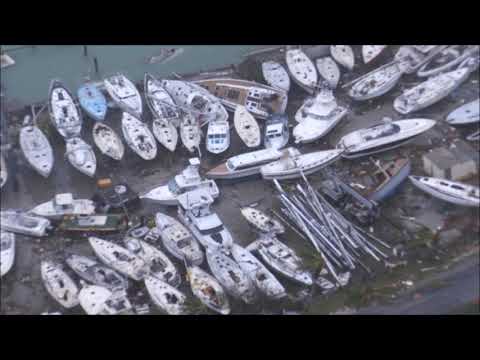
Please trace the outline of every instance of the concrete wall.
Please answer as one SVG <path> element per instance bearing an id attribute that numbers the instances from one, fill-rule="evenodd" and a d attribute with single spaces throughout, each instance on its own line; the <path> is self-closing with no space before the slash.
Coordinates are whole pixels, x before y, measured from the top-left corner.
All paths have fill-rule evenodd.
<path id="1" fill-rule="evenodd" d="M 453 166 L 451 170 L 451 180 L 462 180 L 470 177 L 478 173 L 477 166 L 476 168 L 476 164 L 472 159 L 471 161 L 465 162 L 460 164 L 460 163 Z"/>

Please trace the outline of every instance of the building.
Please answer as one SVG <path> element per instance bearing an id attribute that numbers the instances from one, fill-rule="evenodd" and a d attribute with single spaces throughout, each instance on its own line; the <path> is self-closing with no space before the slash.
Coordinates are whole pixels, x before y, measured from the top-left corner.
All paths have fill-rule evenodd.
<path id="1" fill-rule="evenodd" d="M 430 152 L 423 155 L 423 164 L 425 173 L 430 176 L 447 179 L 455 181 L 460 181 L 471 177 L 478 174 L 479 170 L 479 154 L 474 148 L 462 140 L 452 143 L 449 148 L 443 147 L 435 148 Z"/>

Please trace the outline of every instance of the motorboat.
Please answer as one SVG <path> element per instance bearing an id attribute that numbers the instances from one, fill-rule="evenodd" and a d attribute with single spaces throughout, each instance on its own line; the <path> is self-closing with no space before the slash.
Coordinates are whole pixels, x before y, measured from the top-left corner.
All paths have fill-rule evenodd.
<path id="1" fill-rule="evenodd" d="M 91 215 L 95 213 L 95 204 L 90 199 L 74 199 L 72 193 L 65 193 L 61 194 L 58 194 L 51 200 L 37 206 L 30 210 L 30 213 L 42 217 L 54 219 L 60 219 L 66 215 Z"/>
<path id="2" fill-rule="evenodd" d="M 5 231 L 21 234 L 37 237 L 42 237 L 47 235 L 47 231 L 50 227 L 51 224 L 49 220 L 44 218 L 17 211 L 11 210 L 2 210 L 0 213 L 0 221 L 2 230 Z"/>
<path id="3" fill-rule="evenodd" d="M 286 145 L 287 145 L 289 139 L 288 116 L 284 114 L 274 114 L 269 117 L 266 121 L 265 125 L 264 140 L 264 144 L 265 148 L 269 148 L 280 149 Z"/>

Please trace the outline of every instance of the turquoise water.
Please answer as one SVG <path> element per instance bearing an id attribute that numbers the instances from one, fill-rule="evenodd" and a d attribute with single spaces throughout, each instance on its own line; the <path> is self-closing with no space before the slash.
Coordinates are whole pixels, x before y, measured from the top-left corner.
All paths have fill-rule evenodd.
<path id="1" fill-rule="evenodd" d="M 34 47 L 21 48 L 15 45 L 1 46 L 1 48 L 15 60 L 15 65 L 1 70 L 1 76 L 0 80 L 8 100 L 14 101 L 20 105 L 26 105 L 43 101 L 47 99 L 50 80 L 54 78 L 60 78 L 75 95 L 77 89 L 84 81 L 86 77 L 90 75 L 92 79 L 98 79 L 118 71 L 135 81 L 142 80 L 145 72 L 150 72 L 160 77 L 165 76 L 170 76 L 172 72 L 180 73 L 189 73 L 204 70 L 210 70 L 241 62 L 244 54 L 260 47 L 253 45 L 170 45 L 166 46 L 152 45 L 148 46 L 122 45 L 88 45 L 88 56 L 84 56 L 82 45 L 38 45 Z M 183 48 L 183 52 L 163 63 L 147 64 L 146 59 L 151 56 L 160 55 L 160 48 Z M 94 74 L 94 57 L 98 59 L 99 75 Z"/>

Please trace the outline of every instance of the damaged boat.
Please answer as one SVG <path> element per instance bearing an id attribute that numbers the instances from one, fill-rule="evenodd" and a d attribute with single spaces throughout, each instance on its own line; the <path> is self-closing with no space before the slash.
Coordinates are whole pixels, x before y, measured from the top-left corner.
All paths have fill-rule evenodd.
<path id="1" fill-rule="evenodd" d="M 167 123 L 177 127 L 180 125 L 181 114 L 171 96 L 162 86 L 160 82 L 152 75 L 148 73 L 145 73 L 144 78 L 144 82 L 146 101 L 155 119 L 159 119 L 162 124 Z"/>
<path id="2" fill-rule="evenodd" d="M 0 231 L 0 277 L 2 277 L 8 273 L 12 267 L 14 262 L 15 256 L 15 233 Z"/>
<path id="3" fill-rule="evenodd" d="M 138 90 L 135 86 L 125 75 L 119 73 L 104 79 L 104 86 L 110 96 L 118 106 L 119 108 L 137 118 L 142 118 L 143 106 L 142 99 Z"/>
<path id="4" fill-rule="evenodd" d="M 207 151 L 214 154 L 218 154 L 223 152 L 227 150 L 230 145 L 230 126 L 227 120 L 216 120 L 214 121 L 210 121 L 208 125 L 206 139 L 206 147 Z"/>
<path id="5" fill-rule="evenodd" d="M 238 135 L 247 147 L 257 147 L 261 144 L 261 139 L 260 128 L 257 122 L 253 116 L 244 106 L 238 105 L 235 111 L 234 116 L 234 125 Z"/>
<path id="6" fill-rule="evenodd" d="M 290 78 L 286 70 L 280 63 L 273 61 L 267 61 L 262 63 L 261 68 L 263 77 L 266 83 L 271 86 L 288 92 L 290 88 Z"/>
<path id="7" fill-rule="evenodd" d="M 96 166 L 97 164 L 95 154 L 91 146 L 89 145 L 79 137 L 72 138 L 66 139 L 66 151 L 65 156 L 69 161 L 72 166 L 82 173 L 90 177 L 93 177 L 96 171 Z"/>
<path id="8" fill-rule="evenodd" d="M 2 154 L 0 154 L 0 188 L 4 188 L 3 187 L 6 183 L 8 179 L 8 171 L 5 160 L 4 159 Z"/>
<path id="9" fill-rule="evenodd" d="M 284 226 L 278 221 L 272 217 L 261 211 L 252 207 L 241 207 L 241 213 L 246 220 L 250 224 L 257 230 L 264 233 L 272 233 L 276 234 L 285 232 Z"/>
<path id="10" fill-rule="evenodd" d="M 388 45 L 363 45 L 362 48 L 362 55 L 364 63 L 367 64 L 371 62 L 380 55 L 387 46 Z"/>
<path id="11" fill-rule="evenodd" d="M 60 219 L 66 215 L 91 215 L 95 213 L 95 204 L 90 199 L 73 199 L 73 195 L 70 193 L 65 193 L 63 194 L 58 194 L 50 201 L 43 203 L 30 210 L 30 213 L 35 215 L 53 219 Z"/>
<path id="12" fill-rule="evenodd" d="M 123 143 L 119 136 L 115 132 L 115 131 L 104 123 L 96 122 L 92 130 L 94 142 L 101 152 L 102 154 L 106 155 L 115 160 L 119 161 L 123 158 L 125 150 Z"/>
<path id="13" fill-rule="evenodd" d="M 73 97 L 63 84 L 58 80 L 52 80 L 50 85 L 48 106 L 52 123 L 62 137 L 67 138 L 80 136 L 82 125 L 82 118 L 81 113 L 75 104 Z"/>
<path id="14" fill-rule="evenodd" d="M 194 153 L 196 150 L 200 153 L 200 145 L 202 133 L 199 123 L 191 113 L 184 113 L 183 117 L 180 124 L 180 137 L 184 146 L 190 153 Z"/>
<path id="15" fill-rule="evenodd" d="M 450 181 L 445 179 L 412 175 L 408 177 L 414 185 L 420 189 L 437 198 L 457 205 L 463 206 L 480 207 L 480 188 L 458 182 Z"/>
<path id="16" fill-rule="evenodd" d="M 125 231 L 128 226 L 128 218 L 122 214 L 107 214 L 105 215 L 85 215 L 65 216 L 62 222 L 58 226 L 58 230 L 66 232 L 100 232 L 104 233 L 109 232 Z"/>
<path id="17" fill-rule="evenodd" d="M 41 276 L 46 289 L 51 296 L 60 304 L 64 307 L 69 309 L 79 305 L 79 301 L 78 297 L 79 289 L 77 285 L 67 273 L 66 273 L 61 265 L 52 261 L 41 261 Z"/>
<path id="18" fill-rule="evenodd" d="M 320 75 L 328 84 L 331 89 L 335 89 L 339 82 L 341 73 L 339 68 L 337 64 L 330 56 L 325 56 L 327 57 L 317 58 L 316 63 L 317 69 Z"/>
<path id="19" fill-rule="evenodd" d="M 284 114 L 274 114 L 269 117 L 266 121 L 265 125 L 264 140 L 264 144 L 265 148 L 281 149 L 283 147 L 287 144 L 289 139 L 288 116 Z"/>
<path id="20" fill-rule="evenodd" d="M 330 51 L 331 55 L 335 61 L 349 70 L 352 71 L 355 63 L 355 59 L 353 49 L 348 45 L 330 45 Z"/>
<path id="21" fill-rule="evenodd" d="M 104 287 L 95 285 L 87 285 L 81 289 L 78 296 L 80 305 L 88 315 L 133 315 L 133 308 L 124 291 L 112 291 Z"/>
<path id="22" fill-rule="evenodd" d="M 92 83 L 86 83 L 79 88 L 77 92 L 79 103 L 82 109 L 86 112 L 88 116 L 97 121 L 104 121 L 106 116 L 107 110 L 108 108 L 106 99 L 102 92 Z"/>
<path id="23" fill-rule="evenodd" d="M 171 152 L 175 151 L 178 141 L 178 132 L 176 128 L 173 123 L 165 119 L 159 119 L 154 119 L 152 125 L 152 130 L 154 135 L 158 142 Z"/>
<path id="24" fill-rule="evenodd" d="M 317 72 L 313 63 L 304 52 L 300 49 L 291 49 L 286 51 L 286 63 L 290 74 L 293 80 L 302 88 L 306 91 L 311 94 L 316 86 L 318 81 L 318 76 Z"/>
<path id="25" fill-rule="evenodd" d="M 125 112 L 122 115 L 122 130 L 124 138 L 131 149 L 144 160 L 151 160 L 155 158 L 157 154 L 157 145 L 154 136 L 145 124 L 133 116 L 129 113 Z"/>
<path id="26" fill-rule="evenodd" d="M 182 315 L 187 313 L 185 306 L 186 296 L 181 292 L 167 283 L 153 276 L 148 275 L 144 280 L 146 288 L 152 300 L 159 308 L 165 312 L 170 315 Z"/>
<path id="27" fill-rule="evenodd" d="M 34 124 L 25 126 L 20 130 L 19 139 L 20 146 L 25 157 L 31 167 L 42 176 L 46 178 L 50 175 L 54 165 L 54 159 L 53 150 L 50 143 L 44 133 L 36 126 Z"/>
<path id="28" fill-rule="evenodd" d="M 475 100 L 467 103 L 457 108 L 448 115 L 446 119 L 447 123 L 454 126 L 459 125 L 465 125 L 474 123 L 480 121 L 480 98 Z"/>
<path id="29" fill-rule="evenodd" d="M 2 230 L 26 235 L 38 237 L 42 237 L 46 235 L 47 231 L 51 225 L 49 220 L 41 217 L 31 215 L 17 211 L 11 210 L 2 210 L 0 213 L 0 221 Z"/>

